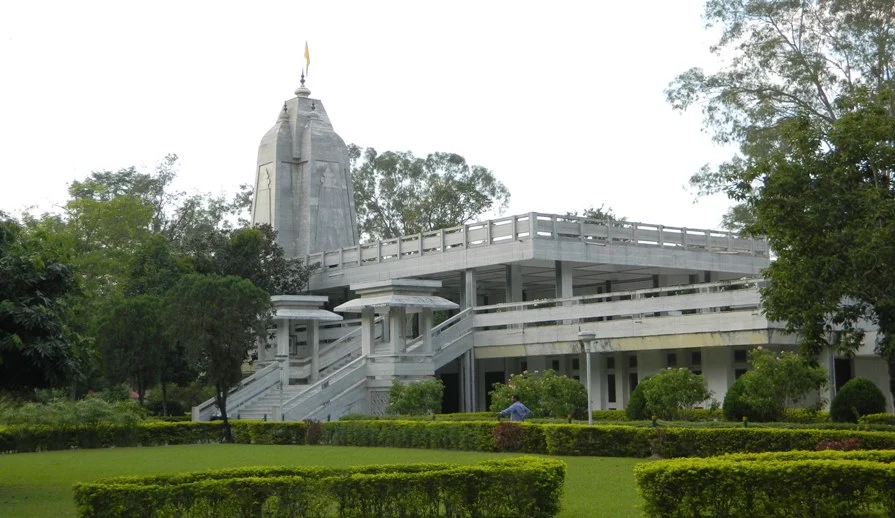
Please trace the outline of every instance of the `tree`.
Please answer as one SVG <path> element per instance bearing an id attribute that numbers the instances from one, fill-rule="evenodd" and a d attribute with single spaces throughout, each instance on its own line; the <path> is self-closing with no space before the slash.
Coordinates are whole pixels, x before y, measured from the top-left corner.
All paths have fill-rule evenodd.
<path id="1" fill-rule="evenodd" d="M 76 288 L 71 267 L 54 247 L 54 239 L 51 235 L 33 234 L 18 222 L 0 212 L 0 388 L 11 390 L 59 386 L 78 374 L 80 358 L 74 350 L 79 338 L 68 326 L 66 297 Z"/>
<path id="2" fill-rule="evenodd" d="M 206 258 L 212 263 L 208 265 L 211 272 L 221 275 L 235 275 L 250 280 L 256 286 L 272 294 L 298 294 L 303 291 L 314 268 L 306 268 L 302 260 L 295 258 L 286 258 L 284 250 L 276 241 L 276 233 L 269 224 L 253 227 L 244 227 L 231 232 L 225 232 L 227 238 L 221 242 L 211 258 Z"/>
<path id="3" fill-rule="evenodd" d="M 410 415 L 420 415 L 440 412 L 444 388 L 443 382 L 439 379 L 430 379 L 404 384 L 397 380 L 394 381 L 389 393 L 389 405 L 388 410 L 389 414 Z"/>
<path id="4" fill-rule="evenodd" d="M 410 152 L 386 152 L 379 155 L 374 148 L 363 149 L 351 144 L 349 151 L 359 231 L 361 235 L 371 239 L 384 239 L 462 225 L 490 210 L 502 211 L 508 204 L 510 192 L 486 167 L 468 165 L 462 156 L 451 153 L 431 153 L 425 159 L 416 157 Z"/>
<path id="5" fill-rule="evenodd" d="M 749 361 L 753 368 L 738 379 L 730 391 L 730 397 L 725 398 L 724 407 L 725 418 L 737 420 L 745 416 L 752 420 L 761 421 L 779 420 L 783 418 L 785 409 L 794 408 L 801 403 L 809 393 L 819 391 L 827 382 L 827 373 L 824 368 L 812 365 L 805 357 L 797 353 L 785 351 L 778 354 L 764 348 L 758 347 L 749 352 Z"/>
<path id="6" fill-rule="evenodd" d="M 165 358 L 172 354 L 173 345 L 169 341 L 164 322 L 163 306 L 161 298 L 146 295 L 141 295 L 124 299 L 112 307 L 106 314 L 98 329 L 97 342 L 104 355 L 107 376 L 114 382 L 128 381 L 138 394 L 139 403 L 143 404 L 147 389 L 159 381 Z"/>
<path id="7" fill-rule="evenodd" d="M 689 409 L 710 399 L 713 394 L 707 389 L 704 377 L 700 374 L 695 374 L 686 368 L 668 368 L 657 373 L 638 384 L 638 389 L 642 390 L 643 398 L 645 402 L 645 409 L 648 415 L 670 420 L 676 419 L 682 409 Z"/>
<path id="8" fill-rule="evenodd" d="M 710 50 L 724 62 L 719 71 L 710 74 L 695 67 L 677 76 L 666 91 L 668 102 L 678 111 L 701 105 L 705 127 L 719 143 L 739 143 L 741 153 L 716 168 L 705 167 L 690 180 L 702 193 L 725 192 L 734 199 L 741 200 L 753 181 L 747 171 L 753 159 L 762 157 L 776 147 L 778 125 L 794 117 L 807 119 L 823 140 L 839 118 L 850 111 L 849 107 L 836 101 L 862 90 L 877 93 L 892 87 L 895 62 L 895 11 L 890 0 L 809 0 L 798 2 L 783 0 L 706 0 L 704 16 L 708 27 L 721 27 L 721 38 Z"/>
<path id="9" fill-rule="evenodd" d="M 268 293 L 256 287 L 248 280 L 238 277 L 191 274 L 183 277 L 169 292 L 166 298 L 167 317 L 172 335 L 178 337 L 196 370 L 204 373 L 206 377 L 215 387 L 215 400 L 224 423 L 224 442 L 233 442 L 226 408 L 227 398 L 232 388 L 238 384 L 242 377 L 241 367 L 258 340 L 264 339 L 271 315 L 270 311 L 271 305 Z"/>
<path id="10" fill-rule="evenodd" d="M 611 207 L 604 209 L 605 205 L 601 205 L 600 207 L 590 207 L 585 209 L 580 216 L 581 217 L 586 219 L 590 222 L 598 223 L 617 222 L 624 222 L 627 218 L 623 217 L 619 217 L 615 215 Z M 579 217 L 578 211 L 566 213 L 568 216 Z"/>
<path id="11" fill-rule="evenodd" d="M 865 415 L 886 412 L 886 400 L 884 395 L 872 381 L 863 377 L 856 377 L 843 385 L 834 398 L 830 407 L 830 416 L 834 422 L 858 422 L 859 418 Z"/>

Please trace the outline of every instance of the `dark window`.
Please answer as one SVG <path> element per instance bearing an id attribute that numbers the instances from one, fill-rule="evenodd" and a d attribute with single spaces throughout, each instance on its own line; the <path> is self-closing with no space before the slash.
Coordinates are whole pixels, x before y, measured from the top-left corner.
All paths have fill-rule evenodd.
<path id="1" fill-rule="evenodd" d="M 580 377 L 578 375 L 574 375 L 573 378 L 574 380 L 579 381 L 580 381 Z"/>
<path id="2" fill-rule="evenodd" d="M 701 375 L 702 373 L 702 371 L 700 370 L 696 370 L 692 371 L 694 373 L 692 374 Z"/>
<path id="3" fill-rule="evenodd" d="M 522 361 L 520 365 L 520 368 L 523 372 L 527 371 L 527 361 Z"/>
<path id="4" fill-rule="evenodd" d="M 636 355 L 632 355 L 628 357 L 628 360 L 629 368 L 636 368 L 637 366 L 637 357 Z"/>
<path id="5" fill-rule="evenodd" d="M 734 363 L 747 363 L 747 351 L 744 349 L 734 350 Z"/>
<path id="6" fill-rule="evenodd" d="M 677 365 L 677 358 L 676 353 L 668 353 L 667 356 L 667 366 L 670 367 L 676 367 Z"/>
<path id="7" fill-rule="evenodd" d="M 636 387 L 638 383 L 638 378 L 637 373 L 629 373 L 629 390 L 633 392 L 633 391 Z"/>
<path id="8" fill-rule="evenodd" d="M 560 361 L 558 360 L 552 360 L 552 369 L 555 371 L 559 371 L 560 369 Z"/>
<path id="9" fill-rule="evenodd" d="M 606 360 L 606 368 L 609 369 L 614 369 L 615 367 L 614 357 L 607 357 Z"/>
<path id="10" fill-rule="evenodd" d="M 834 363 L 835 375 L 835 384 L 837 392 L 846 382 L 852 379 L 852 360 L 848 358 L 836 358 Z"/>
<path id="11" fill-rule="evenodd" d="M 610 373 L 607 377 L 607 401 L 610 403 L 616 403 L 616 396 L 615 375 Z"/>
<path id="12" fill-rule="evenodd" d="M 701 365 L 701 352 L 699 351 L 693 351 L 695 352 L 691 352 L 691 365 L 692 365 L 696 366 Z"/>
<path id="13" fill-rule="evenodd" d="M 735 372 L 735 379 L 739 379 L 741 376 L 747 372 L 747 369 L 736 369 Z"/>
<path id="14" fill-rule="evenodd" d="M 572 370 L 579 370 L 580 368 L 580 360 L 577 358 L 573 358 L 572 361 Z"/>

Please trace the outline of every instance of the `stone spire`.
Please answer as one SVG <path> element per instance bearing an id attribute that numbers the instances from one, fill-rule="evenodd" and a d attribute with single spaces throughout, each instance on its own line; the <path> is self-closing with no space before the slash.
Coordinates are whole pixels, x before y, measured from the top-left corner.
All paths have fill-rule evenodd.
<path id="1" fill-rule="evenodd" d="M 309 254 L 357 245 L 358 241 L 356 218 L 347 147 L 344 142 L 334 131 L 322 102 L 311 98 L 302 72 L 301 86 L 295 91 L 297 97 L 286 101 L 275 124 L 264 136 L 259 147 L 251 222 L 255 224 L 270 224 L 278 233 L 278 241 L 289 257 L 303 258 Z"/>

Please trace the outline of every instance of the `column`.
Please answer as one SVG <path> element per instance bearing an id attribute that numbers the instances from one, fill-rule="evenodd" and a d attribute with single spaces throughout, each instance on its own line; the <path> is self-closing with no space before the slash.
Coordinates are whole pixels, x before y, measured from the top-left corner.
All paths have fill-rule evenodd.
<path id="1" fill-rule="evenodd" d="M 622 352 L 617 352 L 615 355 L 615 372 L 616 394 L 616 402 L 617 408 L 623 410 L 626 408 L 629 397 L 627 390 L 628 385 L 627 380 L 627 374 L 628 372 L 627 359 Z"/>
<path id="2" fill-rule="evenodd" d="M 702 373 L 706 381 L 708 389 L 712 391 L 714 399 L 722 403 L 726 393 L 735 380 L 735 375 L 733 363 L 732 352 L 730 348 L 725 346 L 718 347 L 705 347 L 700 349 L 701 353 Z"/>
<path id="3" fill-rule="evenodd" d="M 523 291 L 522 268 L 520 264 L 510 264 L 505 266 L 506 272 L 506 285 L 505 302 L 522 302 L 523 298 Z"/>
<path id="4" fill-rule="evenodd" d="M 468 269 L 463 272 L 463 284 L 464 288 L 463 295 L 463 301 L 461 309 L 474 308 L 477 304 L 477 277 L 475 269 Z"/>
<path id="5" fill-rule="evenodd" d="M 594 401 L 594 408 L 602 410 L 608 409 L 608 394 L 603 388 L 607 376 L 605 354 L 593 352 L 591 357 L 593 373 L 592 378 L 593 382 L 592 389 L 592 397 Z"/>
<path id="6" fill-rule="evenodd" d="M 567 261 L 555 261 L 556 296 L 556 298 L 568 298 L 573 297 L 573 269 L 571 264 Z"/>
<path id="7" fill-rule="evenodd" d="M 276 333 L 277 350 L 276 359 L 279 365 L 280 379 L 282 386 L 287 386 L 289 382 L 289 327 L 290 321 L 287 319 L 279 319 L 275 321 L 277 326 Z"/>
<path id="8" fill-rule="evenodd" d="M 307 340 L 311 350 L 310 375 L 310 383 L 318 382 L 320 369 L 319 364 L 319 322 L 315 320 L 310 320 L 307 325 Z"/>
<path id="9" fill-rule="evenodd" d="M 363 307 L 361 311 L 361 333 L 362 355 L 368 355 L 372 354 L 375 337 L 375 320 L 376 316 L 373 307 Z"/>
<path id="10" fill-rule="evenodd" d="M 389 313 L 389 318 L 390 350 L 392 354 L 404 353 L 405 349 L 406 340 L 405 331 L 405 322 L 406 310 L 402 307 L 391 307 Z"/>

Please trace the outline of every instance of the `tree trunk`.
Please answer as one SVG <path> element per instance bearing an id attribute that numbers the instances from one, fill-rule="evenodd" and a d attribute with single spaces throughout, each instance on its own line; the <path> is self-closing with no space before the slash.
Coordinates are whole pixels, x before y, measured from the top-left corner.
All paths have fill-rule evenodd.
<path id="1" fill-rule="evenodd" d="M 886 355 L 886 361 L 888 369 L 889 379 L 889 388 L 894 402 L 895 400 L 895 351 L 889 350 Z"/>
<path id="2" fill-rule="evenodd" d="M 167 399 L 166 382 L 163 378 L 161 381 L 162 399 L 162 412 L 164 417 L 168 417 L 167 403 Z"/>
<path id="3" fill-rule="evenodd" d="M 223 442 L 228 443 L 232 443 L 234 442 L 227 414 L 226 407 L 227 391 L 218 386 L 217 389 L 216 400 L 218 404 L 218 408 L 223 422 Z"/>

